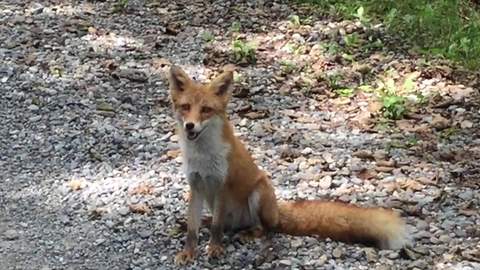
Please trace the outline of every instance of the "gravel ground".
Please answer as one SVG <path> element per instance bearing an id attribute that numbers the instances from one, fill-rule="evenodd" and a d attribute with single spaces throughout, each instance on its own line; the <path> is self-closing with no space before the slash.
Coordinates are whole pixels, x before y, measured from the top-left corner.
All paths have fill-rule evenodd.
<path id="1" fill-rule="evenodd" d="M 275 236 L 271 243 L 258 240 L 244 245 L 234 236 L 225 237 L 226 257 L 212 262 L 201 255 L 192 269 L 480 269 L 479 165 L 480 147 L 478 88 L 480 75 L 443 63 L 429 64 L 378 29 L 366 29 L 357 23 L 318 17 L 310 10 L 279 1 L 129 1 L 125 9 L 114 11 L 114 1 L 0 1 L 0 269 L 172 269 L 174 255 L 183 245 L 182 223 L 184 218 L 186 182 L 180 170 L 180 160 L 163 72 L 171 62 L 179 64 L 197 79 L 208 79 L 224 64 L 231 62 L 230 45 L 233 25 L 241 25 L 239 37 L 258 41 L 257 64 L 240 64 L 235 95 L 231 106 L 232 122 L 260 165 L 273 176 L 279 199 L 310 198 L 336 199 L 366 205 L 393 207 L 405 216 L 414 239 L 413 247 L 399 251 L 384 251 L 309 237 Z M 336 97 L 324 80 L 306 90 L 299 74 L 339 72 L 345 86 L 371 80 L 390 67 L 402 73 L 419 72 L 416 87 L 424 93 L 437 93 L 438 102 L 426 105 L 409 118 L 386 125 L 371 125 L 380 119 L 370 112 L 372 95 L 364 92 L 348 98 Z M 327 57 L 320 57 L 318 43 L 348 46 L 342 37 L 352 32 L 382 40 L 385 45 L 367 53 L 350 52 L 356 58 L 355 65 L 335 53 Z M 299 14 L 311 21 L 300 27 L 291 27 L 290 14 Z M 201 229 L 200 248 L 203 253 L 208 235 L 207 229 Z M 287 72 L 279 59 L 290 59 L 295 72 Z"/>

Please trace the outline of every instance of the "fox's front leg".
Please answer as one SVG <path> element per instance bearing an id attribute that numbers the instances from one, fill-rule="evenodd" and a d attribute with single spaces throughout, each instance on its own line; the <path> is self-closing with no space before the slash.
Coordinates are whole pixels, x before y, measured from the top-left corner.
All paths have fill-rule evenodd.
<path id="1" fill-rule="evenodd" d="M 222 244 L 223 235 L 225 219 L 225 195 L 223 191 L 219 191 L 215 197 L 213 204 L 213 211 L 212 222 L 210 232 L 211 233 L 210 238 L 209 244 L 207 249 L 207 253 L 209 257 L 218 257 L 223 254 L 224 250 Z"/>
<path id="2" fill-rule="evenodd" d="M 193 262 L 195 258 L 196 254 L 196 249 L 198 241 L 198 232 L 201 221 L 201 215 L 203 204 L 203 198 L 202 194 L 195 189 L 191 188 L 191 194 L 187 214 L 187 233 L 185 245 L 183 250 L 178 253 L 175 258 L 175 263 L 181 265 Z"/>

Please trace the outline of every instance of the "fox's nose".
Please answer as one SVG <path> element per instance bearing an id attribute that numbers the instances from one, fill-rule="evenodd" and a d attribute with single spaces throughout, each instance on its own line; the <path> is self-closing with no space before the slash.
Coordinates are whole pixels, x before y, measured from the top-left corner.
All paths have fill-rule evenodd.
<path id="1" fill-rule="evenodd" d="M 186 123 L 185 124 L 185 129 L 187 130 L 191 130 L 195 127 L 194 123 L 188 122 Z"/>

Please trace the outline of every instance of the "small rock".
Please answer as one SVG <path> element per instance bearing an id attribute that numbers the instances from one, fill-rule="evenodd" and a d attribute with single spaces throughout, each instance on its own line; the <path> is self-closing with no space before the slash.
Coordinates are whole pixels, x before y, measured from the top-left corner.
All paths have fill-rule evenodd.
<path id="1" fill-rule="evenodd" d="M 129 215 L 130 209 L 127 207 L 121 207 L 118 211 L 119 214 L 123 216 L 126 216 L 128 213 Z"/>
<path id="2" fill-rule="evenodd" d="M 295 239 L 291 241 L 291 245 L 293 248 L 297 248 L 303 245 L 304 243 L 302 239 L 298 238 L 299 239 Z"/>
<path id="3" fill-rule="evenodd" d="M 151 236 L 152 235 L 152 231 L 147 229 L 143 229 L 145 230 L 139 230 L 138 233 L 141 238 L 147 238 Z"/>
<path id="4" fill-rule="evenodd" d="M 304 155 L 308 155 L 312 153 L 314 151 L 309 147 L 307 147 L 300 152 Z"/>
<path id="5" fill-rule="evenodd" d="M 332 181 L 332 177 L 329 175 L 326 176 L 321 179 L 320 178 L 319 184 L 320 188 L 325 189 L 329 189 L 331 187 Z"/>
<path id="6" fill-rule="evenodd" d="M 16 230 L 10 229 L 4 232 L 4 236 L 5 240 L 10 241 L 15 240 L 19 238 L 19 234 Z"/>
<path id="7" fill-rule="evenodd" d="M 378 257 L 376 252 L 375 249 L 371 248 L 364 248 L 365 255 L 368 261 L 370 262 L 374 262 L 377 260 L 377 256 Z"/>
<path id="8" fill-rule="evenodd" d="M 437 114 L 435 115 L 434 115 L 431 121 L 431 125 L 436 129 L 441 130 L 449 127 L 450 123 L 450 121 L 442 116 L 438 114 Z"/>
<path id="9" fill-rule="evenodd" d="M 465 120 L 461 122 L 460 125 L 462 129 L 471 128 L 473 127 L 473 123 L 471 121 Z"/>
<path id="10" fill-rule="evenodd" d="M 39 107 L 37 105 L 33 104 L 31 105 L 27 108 L 31 111 L 38 111 L 39 109 Z"/>
<path id="11" fill-rule="evenodd" d="M 328 258 L 327 255 L 323 254 L 316 262 L 316 265 L 319 266 L 324 265 Z"/>
<path id="12" fill-rule="evenodd" d="M 341 258 L 343 254 L 343 252 L 341 248 L 338 247 L 334 249 L 332 253 L 333 257 L 337 258 Z"/>
<path id="13" fill-rule="evenodd" d="M 282 259 L 284 260 L 280 260 L 279 263 L 283 265 L 290 266 L 292 265 L 292 261 L 287 259 Z"/>
<path id="14" fill-rule="evenodd" d="M 292 35 L 292 39 L 299 43 L 304 43 L 305 41 L 305 40 L 300 34 L 296 33 Z"/>
<path id="15" fill-rule="evenodd" d="M 399 257 L 399 253 L 395 251 L 391 251 L 393 252 L 389 252 L 387 256 L 389 259 L 395 259 Z"/>

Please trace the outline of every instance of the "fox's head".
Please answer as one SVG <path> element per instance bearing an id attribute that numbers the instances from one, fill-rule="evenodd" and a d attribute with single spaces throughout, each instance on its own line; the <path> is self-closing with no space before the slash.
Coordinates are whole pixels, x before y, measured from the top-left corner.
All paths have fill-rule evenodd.
<path id="1" fill-rule="evenodd" d="M 185 133 L 188 140 L 195 141 L 205 131 L 214 124 L 212 120 L 225 115 L 227 105 L 232 92 L 233 82 L 233 72 L 230 70 L 225 71 L 214 79 L 209 83 L 202 83 L 196 82 L 189 77 L 180 67 L 173 65 L 170 69 L 168 76 L 169 80 L 170 94 L 176 118 L 180 125 L 180 127 Z"/>

